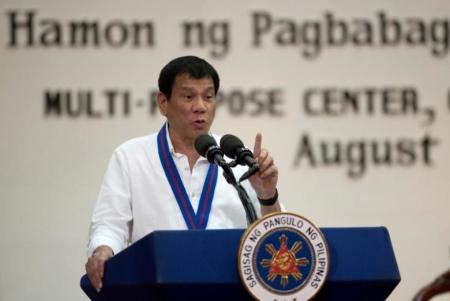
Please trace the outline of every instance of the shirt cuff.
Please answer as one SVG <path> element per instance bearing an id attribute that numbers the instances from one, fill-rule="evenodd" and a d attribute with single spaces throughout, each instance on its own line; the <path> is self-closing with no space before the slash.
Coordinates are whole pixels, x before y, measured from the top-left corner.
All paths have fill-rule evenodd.
<path id="1" fill-rule="evenodd" d="M 89 245 L 88 244 L 87 255 L 88 257 L 92 256 L 92 255 L 96 248 L 102 245 L 104 245 L 108 246 L 113 250 L 113 254 L 115 255 L 124 249 L 125 246 L 124 246 L 119 242 L 117 240 L 107 236 L 103 236 L 99 237 L 96 237 L 91 239 Z"/>

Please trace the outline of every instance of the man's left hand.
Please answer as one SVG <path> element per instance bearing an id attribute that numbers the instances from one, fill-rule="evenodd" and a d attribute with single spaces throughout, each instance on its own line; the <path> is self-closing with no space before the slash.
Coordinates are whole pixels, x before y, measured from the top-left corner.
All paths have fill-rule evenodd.
<path id="1" fill-rule="evenodd" d="M 259 199 L 269 199 L 275 196 L 277 186 L 278 176 L 278 168 L 274 165 L 274 161 L 266 149 L 262 149 L 262 135 L 258 132 L 255 138 L 254 150 L 253 152 L 255 159 L 259 164 L 260 168 L 258 172 L 252 176 L 249 180 L 252 186 L 255 190 Z"/>

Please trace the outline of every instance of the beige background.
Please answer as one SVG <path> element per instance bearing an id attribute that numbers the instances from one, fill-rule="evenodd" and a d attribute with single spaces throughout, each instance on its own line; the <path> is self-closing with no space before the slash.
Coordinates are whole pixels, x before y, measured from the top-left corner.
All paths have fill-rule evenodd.
<path id="1" fill-rule="evenodd" d="M 98 119 L 45 117 L 43 92 L 47 89 L 92 89 L 95 94 L 95 104 L 100 110 L 104 104 L 100 95 L 105 88 L 128 89 L 139 99 L 156 87 L 156 79 L 162 65 L 175 56 L 194 54 L 207 58 L 221 73 L 223 91 L 279 88 L 283 90 L 283 117 L 232 115 L 223 107 L 219 108 L 213 130 L 220 134 L 233 133 L 241 137 L 251 148 L 256 131 L 263 132 L 263 143 L 272 153 L 280 170 L 279 192 L 288 210 L 303 215 L 322 227 L 359 226 L 386 226 L 389 230 L 403 280 L 388 300 L 410 300 L 418 289 L 449 268 L 450 226 L 449 215 L 450 209 L 449 110 L 447 104 L 450 65 L 448 54 L 439 59 L 432 56 L 429 47 L 361 47 L 324 48 L 316 60 L 307 60 L 301 55 L 302 45 L 279 48 L 267 37 L 262 48 L 252 48 L 251 12 L 260 10 L 301 23 L 308 19 L 322 19 L 326 10 L 347 21 L 357 16 L 374 21 L 377 11 L 384 10 L 390 18 L 419 17 L 426 21 L 436 18 L 450 19 L 450 3 L 446 1 L 322 1 L 136 1 L 132 2 L 90 1 L 56 1 L 22 2 L 1 0 L 0 5 L 0 130 L 1 138 L 0 205 L 0 300 L 86 300 L 78 284 L 84 268 L 88 226 L 93 206 L 106 165 L 114 148 L 125 140 L 159 130 L 163 118 L 148 115 L 144 109 L 135 109 L 129 118 L 118 116 Z M 152 20 L 155 25 L 155 47 L 151 49 L 111 48 L 92 49 L 50 48 L 7 48 L 9 26 L 6 11 L 36 9 L 36 19 L 51 18 L 63 22 L 88 18 L 107 23 L 113 20 Z M 300 136 L 307 132 L 313 140 L 327 139 L 345 141 L 361 139 L 378 141 L 406 137 L 417 139 L 427 133 L 440 141 L 432 151 L 433 167 L 427 167 L 420 163 L 408 168 L 369 166 L 363 177 L 357 180 L 348 179 L 345 165 L 333 168 L 310 168 L 293 164 Z M 306 88 L 323 86 L 354 87 L 396 87 L 413 86 L 419 91 L 421 107 L 430 107 L 436 111 L 437 119 L 432 125 L 423 126 L 423 116 L 357 116 L 310 118 L 301 109 L 302 94 Z M 230 51 L 220 60 L 210 57 L 211 47 L 183 49 L 180 25 L 183 20 L 228 21 L 230 25 Z"/>

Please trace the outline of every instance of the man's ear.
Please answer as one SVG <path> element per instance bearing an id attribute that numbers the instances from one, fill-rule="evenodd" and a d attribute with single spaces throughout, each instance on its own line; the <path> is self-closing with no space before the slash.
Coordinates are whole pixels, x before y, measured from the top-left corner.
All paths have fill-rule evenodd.
<path id="1" fill-rule="evenodd" d="M 164 116 L 167 116 L 167 109 L 168 101 L 169 101 L 165 94 L 161 92 L 158 92 L 157 97 L 157 101 L 160 113 Z"/>

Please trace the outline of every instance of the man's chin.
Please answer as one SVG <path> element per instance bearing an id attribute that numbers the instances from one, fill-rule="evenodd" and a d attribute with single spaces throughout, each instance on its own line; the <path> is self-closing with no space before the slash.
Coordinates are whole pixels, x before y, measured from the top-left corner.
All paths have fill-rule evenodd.
<path id="1" fill-rule="evenodd" d="M 209 125 L 205 123 L 203 124 L 194 124 L 193 129 L 198 135 L 204 134 L 208 134 L 209 133 L 210 125 Z"/>
<path id="2" fill-rule="evenodd" d="M 202 135 L 206 135 L 209 134 L 209 129 L 198 129 L 194 130 L 193 134 L 194 140 L 198 138 L 198 137 Z"/>

